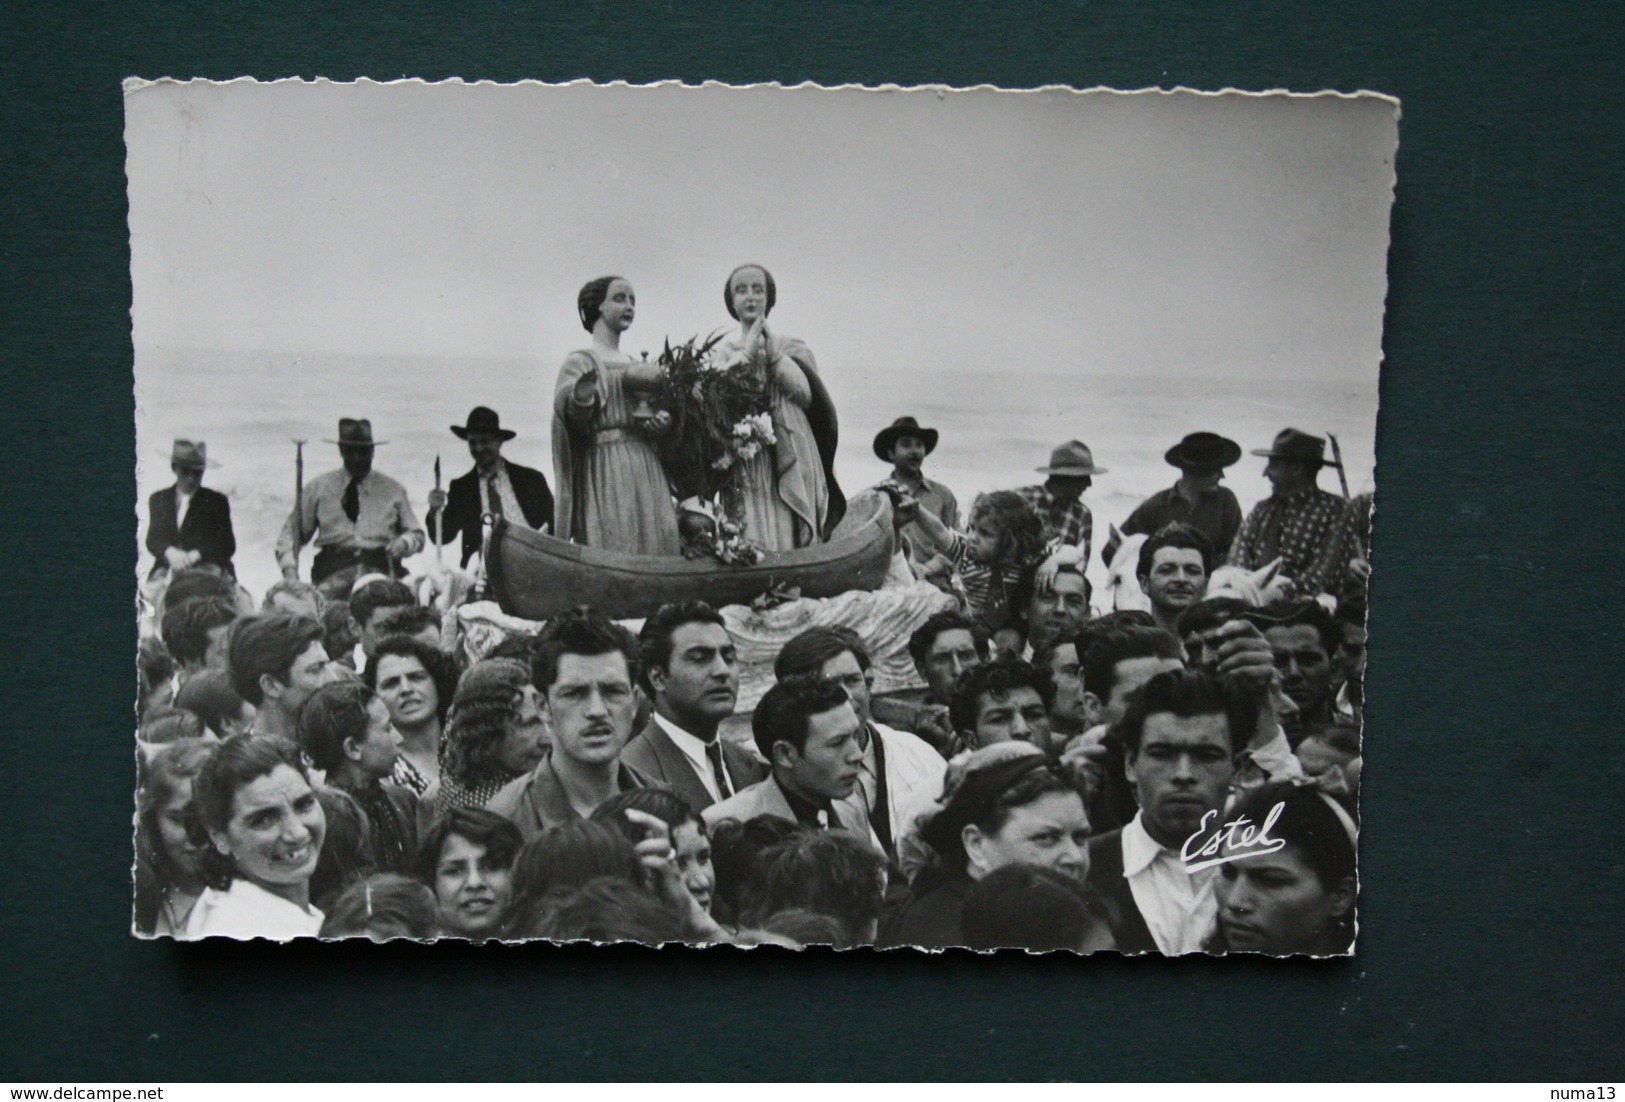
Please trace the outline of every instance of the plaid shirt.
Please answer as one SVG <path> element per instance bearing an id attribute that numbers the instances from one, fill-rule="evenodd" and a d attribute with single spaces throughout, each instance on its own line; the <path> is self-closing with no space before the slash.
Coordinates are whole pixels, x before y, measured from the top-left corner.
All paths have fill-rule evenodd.
<path id="1" fill-rule="evenodd" d="M 1061 502 L 1042 485 L 1017 488 L 1014 492 L 1024 499 L 1035 512 L 1043 525 L 1045 542 L 1081 547 L 1084 562 L 1088 561 L 1092 538 L 1092 513 L 1081 497 L 1069 503 Z"/>
<path id="2" fill-rule="evenodd" d="M 1349 561 L 1361 553 L 1355 530 L 1355 515 L 1346 499 L 1315 487 L 1284 498 L 1272 497 L 1260 502 L 1248 516 L 1229 555 L 1228 564 L 1255 571 L 1279 556 L 1282 561 L 1281 572 L 1295 582 L 1298 592 L 1307 596 L 1323 592 L 1336 595 L 1343 589 Z"/>

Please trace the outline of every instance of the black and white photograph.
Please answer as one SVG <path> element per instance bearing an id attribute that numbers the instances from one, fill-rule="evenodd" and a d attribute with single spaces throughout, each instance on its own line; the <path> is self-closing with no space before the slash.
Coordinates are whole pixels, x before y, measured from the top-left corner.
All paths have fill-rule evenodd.
<path id="1" fill-rule="evenodd" d="M 130 79 L 124 86 L 136 425 L 138 675 L 132 925 L 137 937 L 615 942 L 1336 957 L 1355 952 L 1365 658 L 1379 380 L 1400 103 L 1379 93 L 955 88 Z"/>

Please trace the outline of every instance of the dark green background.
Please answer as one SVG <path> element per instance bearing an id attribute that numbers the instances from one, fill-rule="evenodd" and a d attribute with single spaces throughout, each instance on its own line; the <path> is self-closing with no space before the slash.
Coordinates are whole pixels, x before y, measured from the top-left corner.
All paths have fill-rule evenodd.
<path id="1" fill-rule="evenodd" d="M 0 691 L 1 950 L 0 1079 L 713 1077 L 1428 1078 L 1604 1079 L 1620 1075 L 1622 951 L 1621 445 L 1621 6 L 1328 4 L 761 4 L 724 9 L 684 4 L 12 4 L 4 14 L 3 333 L 7 617 Z M 135 500 L 120 78 L 129 75 L 690 80 L 1377 89 L 1403 98 L 1379 436 L 1380 494 L 1373 608 L 1360 952 L 1353 962 L 1043 960 L 781 952 L 144 945 L 127 938 Z"/>

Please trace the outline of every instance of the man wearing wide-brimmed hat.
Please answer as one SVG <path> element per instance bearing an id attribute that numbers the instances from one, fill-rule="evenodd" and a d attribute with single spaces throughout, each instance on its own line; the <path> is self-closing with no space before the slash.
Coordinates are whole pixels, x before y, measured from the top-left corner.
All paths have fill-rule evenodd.
<path id="1" fill-rule="evenodd" d="M 1092 513 L 1080 497 L 1092 484 L 1092 476 L 1108 472 L 1094 465 L 1090 449 L 1082 441 L 1071 440 L 1053 449 L 1049 464 L 1036 470 L 1049 476 L 1044 484 L 1018 488 L 1015 492 L 1023 497 L 1042 522 L 1046 541 L 1079 548 L 1082 562 L 1087 562 L 1092 538 Z"/>
<path id="2" fill-rule="evenodd" d="M 1165 453 L 1165 461 L 1180 470 L 1181 476 L 1173 487 L 1154 494 L 1137 507 L 1119 529 L 1125 535 L 1153 535 L 1172 522 L 1186 524 L 1201 532 L 1221 558 L 1228 552 L 1242 524 L 1242 512 L 1234 493 L 1219 484 L 1225 469 L 1240 459 L 1242 450 L 1236 442 L 1211 432 L 1190 433 Z"/>
<path id="3" fill-rule="evenodd" d="M 467 474 L 451 481 L 448 492 L 433 490 L 429 497 L 428 529 L 443 543 L 461 535 L 461 563 L 464 567 L 480 548 L 483 533 L 482 518 L 487 512 L 538 530 L 553 524 L 554 498 L 545 476 L 539 471 L 510 462 L 501 455 L 502 445 L 517 434 L 502 427 L 497 412 L 481 405 L 470 411 L 465 425 L 451 425 L 451 433 L 466 441 L 475 465 Z"/>
<path id="4" fill-rule="evenodd" d="M 205 469 L 216 465 L 208 459 L 205 442 L 176 438 L 168 458 L 177 483 L 150 496 L 146 546 L 156 559 L 150 576 L 203 565 L 234 577 L 233 560 L 235 541 L 228 499 L 222 493 L 201 486 Z"/>
<path id="5" fill-rule="evenodd" d="M 936 448 L 940 434 L 935 428 L 921 427 L 913 416 L 902 416 L 879 432 L 873 440 L 873 453 L 882 461 L 892 464 L 892 473 L 886 481 L 898 485 L 918 502 L 922 510 L 929 512 L 951 530 L 957 530 L 961 524 L 956 496 L 948 487 L 923 475 L 923 462 Z M 900 526 L 899 531 L 916 549 L 922 546 L 917 520 Z"/>
<path id="6" fill-rule="evenodd" d="M 426 538 L 413 512 L 404 486 L 371 468 L 376 447 L 388 442 L 374 439 L 369 419 L 341 418 L 337 439 L 326 442 L 338 444 L 344 467 L 317 477 L 302 489 L 302 507 L 290 515 L 277 542 L 276 556 L 285 578 L 297 577 L 295 549 L 314 537 L 318 551 L 311 568 L 311 580 L 326 596 L 344 599 L 358 574 L 374 572 L 403 577 L 400 561 L 424 549 Z"/>
<path id="7" fill-rule="evenodd" d="M 1326 440 L 1289 427 L 1278 434 L 1270 448 L 1253 450 L 1253 454 L 1269 459 L 1264 472 L 1273 487 L 1273 495 L 1258 504 L 1247 518 L 1231 550 L 1228 564 L 1255 571 L 1280 557 L 1280 574 L 1292 580 L 1295 593 L 1309 598 L 1319 593 L 1340 594 L 1352 559 L 1361 553 L 1355 533 L 1355 514 L 1347 500 L 1319 488 L 1316 483 L 1321 466 L 1336 465 L 1325 458 Z"/>

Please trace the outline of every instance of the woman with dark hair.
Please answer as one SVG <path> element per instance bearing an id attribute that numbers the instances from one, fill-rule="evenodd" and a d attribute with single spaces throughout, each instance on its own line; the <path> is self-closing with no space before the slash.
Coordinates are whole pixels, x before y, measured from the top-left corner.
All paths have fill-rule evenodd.
<path id="1" fill-rule="evenodd" d="M 721 340 L 715 349 L 723 364 L 749 364 L 767 385 L 776 443 L 740 465 L 739 476 L 744 493 L 745 536 L 768 551 L 787 550 L 824 542 L 845 513 L 846 501 L 834 477 L 833 460 L 839 434 L 835 408 L 820 378 L 814 356 L 804 342 L 770 331 L 766 320 L 777 299 L 774 278 L 761 265 L 747 264 L 734 269 L 724 285 L 724 305 L 740 329 Z"/>
<path id="2" fill-rule="evenodd" d="M 512 869 L 523 840 L 518 828 L 506 818 L 484 809 L 454 808 L 434 824 L 426 834 L 420 846 L 415 874 L 434 892 L 444 933 L 478 940 L 496 936 L 507 918 L 512 889 Z"/>
<path id="3" fill-rule="evenodd" d="M 804 828 L 791 820 L 772 815 L 761 815 L 748 820 L 724 819 L 714 824 L 710 830 L 714 873 L 713 913 L 720 921 L 737 923 L 744 886 L 754 875 L 764 853 L 774 845 L 803 832 Z"/>
<path id="4" fill-rule="evenodd" d="M 636 309 L 632 285 L 621 277 L 602 277 L 585 284 L 578 295 L 578 312 L 582 325 L 592 336 L 591 347 L 571 353 L 559 371 L 554 396 L 552 438 L 556 492 L 556 535 L 586 545 L 651 555 L 681 555 L 677 516 L 665 471 L 645 434 L 660 431 L 666 418 L 634 414 L 634 393 L 658 386 L 659 365 L 634 359 L 620 349 L 621 334 L 631 325 Z"/>
<path id="5" fill-rule="evenodd" d="M 881 943 L 890 945 L 963 946 L 968 943 L 961 923 L 964 900 L 977 882 L 1004 865 L 1023 863 L 1050 868 L 1081 881 L 1089 867 L 1085 845 L 1090 832 L 1081 785 L 1036 747 L 1026 742 L 1006 741 L 970 753 L 960 768 L 951 767 L 948 784 L 938 812 L 921 815 L 918 836 L 935 854 L 934 862 L 915 876 L 908 897 L 887 922 Z"/>
<path id="6" fill-rule="evenodd" d="M 1219 929 L 1214 950 L 1243 951 L 1278 955 L 1342 955 L 1350 952 L 1354 936 L 1357 826 L 1351 813 L 1332 796 L 1315 787 L 1276 784 L 1252 791 L 1225 815 L 1228 822 L 1246 818 L 1262 833 L 1231 832 L 1221 856 L 1227 857 L 1215 887 L 1218 904 Z"/>
<path id="7" fill-rule="evenodd" d="M 647 945 L 656 945 L 685 940 L 685 923 L 680 909 L 632 881 L 619 877 L 599 877 L 580 887 L 561 894 L 550 907 L 529 916 L 515 931 L 515 937 L 557 940 L 589 940 L 595 942 L 634 942 Z"/>
<path id="8" fill-rule="evenodd" d="M 592 820 L 609 822 L 617 827 L 634 843 L 644 838 L 644 830 L 623 813 L 629 808 L 655 816 L 669 827 L 678 876 L 698 904 L 709 913 L 716 892 L 710 839 L 703 819 L 678 792 L 663 785 L 625 790 L 599 805 L 591 815 Z"/>
<path id="9" fill-rule="evenodd" d="M 212 843 L 202 871 L 208 886 L 189 915 L 184 936 L 194 938 L 218 935 L 279 940 L 318 934 L 324 915 L 311 903 L 311 882 L 326 836 L 326 816 L 302 764 L 297 747 L 278 736 L 239 735 L 220 743 L 198 774 L 194 787 L 197 813 Z"/>
<path id="10" fill-rule="evenodd" d="M 193 907 L 206 888 L 202 866 L 209 844 L 193 814 L 194 782 L 215 745 L 199 738 L 178 740 L 162 747 L 147 766 L 139 798 L 135 884 L 135 928 L 140 935 L 181 936 Z"/>
<path id="11" fill-rule="evenodd" d="M 204 669 L 194 674 L 182 685 L 175 698 L 175 706 L 193 712 L 213 736 L 221 739 L 248 732 L 252 726 L 255 709 L 240 696 L 232 685 L 228 671 L 216 669 Z"/>
<path id="12" fill-rule="evenodd" d="M 1018 862 L 995 869 L 977 882 L 965 898 L 960 920 L 967 947 L 976 949 L 1020 948 L 1035 952 L 1067 949 L 1086 954 L 1114 947 L 1108 927 L 1096 916 L 1089 892 L 1077 877 L 1052 869 Z"/>
<path id="13" fill-rule="evenodd" d="M 503 786 L 533 769 L 547 753 L 550 732 L 539 711 L 539 700 L 528 666 L 512 659 L 486 659 L 473 664 L 458 683 L 445 734 L 445 753 L 439 789 L 431 791 L 433 814 L 438 817 L 457 807 L 483 807 Z"/>
<path id="14" fill-rule="evenodd" d="M 439 916 L 434 893 L 420 881 L 398 873 L 381 873 L 366 878 L 350 886 L 334 901 L 320 930 L 322 938 L 366 937 L 379 942 L 397 938 L 418 939 L 433 939 L 439 931 Z"/>
<path id="15" fill-rule="evenodd" d="M 420 797 L 440 778 L 444 724 L 457 687 L 458 672 L 451 658 L 439 650 L 411 637 L 395 636 L 380 640 L 363 674 L 364 682 L 385 702 L 391 722 L 402 738 L 399 756 L 390 780 Z"/>
<path id="16" fill-rule="evenodd" d="M 839 936 L 832 942 L 838 949 L 874 942 L 887 884 L 885 857 L 864 838 L 845 829 L 799 833 L 765 850 L 742 891 L 741 924 L 746 927 L 765 926 L 774 915 L 791 910 L 808 911 L 830 917 L 839 924 Z"/>
<path id="17" fill-rule="evenodd" d="M 513 866 L 513 888 L 510 925 L 516 930 L 534 922 L 537 916 L 551 906 L 556 895 L 573 891 L 600 877 L 614 877 L 641 885 L 640 863 L 632 841 L 614 825 L 603 821 L 578 820 L 552 827 L 522 848 Z"/>

